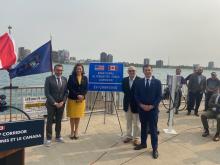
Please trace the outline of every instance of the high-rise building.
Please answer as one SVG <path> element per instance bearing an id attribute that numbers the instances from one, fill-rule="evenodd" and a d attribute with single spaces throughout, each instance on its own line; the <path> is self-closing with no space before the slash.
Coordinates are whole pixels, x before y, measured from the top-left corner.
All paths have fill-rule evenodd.
<path id="1" fill-rule="evenodd" d="M 144 58 L 144 65 L 149 64 L 150 64 L 150 59 L 148 58 Z"/>
<path id="2" fill-rule="evenodd" d="M 100 62 L 107 62 L 107 57 L 108 57 L 107 53 L 103 52 L 100 54 Z"/>
<path id="3" fill-rule="evenodd" d="M 160 68 L 163 67 L 163 60 L 157 60 L 156 63 L 156 67 Z"/>
<path id="4" fill-rule="evenodd" d="M 107 58 L 107 62 L 113 62 L 113 56 L 114 55 L 108 54 Z"/>
<path id="5" fill-rule="evenodd" d="M 214 67 L 214 63 L 215 62 L 212 61 L 208 62 L 208 67 L 209 69 L 213 69 Z"/>
<path id="6" fill-rule="evenodd" d="M 65 50 L 58 50 L 58 62 L 61 63 L 68 63 L 69 61 L 69 55 L 70 57 L 69 51 Z"/>
<path id="7" fill-rule="evenodd" d="M 23 47 L 19 47 L 18 50 L 18 61 L 20 61 L 24 59 L 25 57 L 31 53 L 31 50 L 27 49 L 26 49 Z"/>
<path id="8" fill-rule="evenodd" d="M 106 52 L 102 52 L 100 55 L 100 62 L 113 62 L 113 55 L 105 53 Z"/>

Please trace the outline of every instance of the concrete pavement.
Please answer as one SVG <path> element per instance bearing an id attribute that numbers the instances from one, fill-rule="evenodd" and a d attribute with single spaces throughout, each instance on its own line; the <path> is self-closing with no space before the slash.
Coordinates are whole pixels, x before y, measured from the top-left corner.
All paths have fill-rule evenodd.
<path id="1" fill-rule="evenodd" d="M 211 135 L 205 138 L 201 137 L 202 131 L 202 125 L 199 117 L 193 115 L 189 116 L 186 116 L 186 111 L 182 111 L 177 115 L 175 115 L 174 129 L 179 133 L 176 135 L 171 135 L 163 133 L 163 128 L 167 128 L 166 124 L 167 122 L 167 114 L 165 109 L 161 108 L 159 123 L 158 123 L 160 132 L 159 139 L 159 158 L 156 160 L 152 159 L 151 152 L 150 135 L 148 139 L 148 148 L 138 151 L 133 150 L 133 144 L 123 144 L 116 114 L 114 115 L 106 115 L 106 124 L 103 124 L 104 117 L 103 113 L 93 114 L 89 127 L 86 134 L 83 133 L 85 129 L 88 119 L 88 115 L 81 120 L 80 127 L 81 134 L 79 140 L 70 140 L 69 137 L 70 127 L 68 121 L 62 123 L 62 133 L 66 143 L 61 144 L 53 142 L 51 147 L 40 146 L 32 147 L 26 149 L 26 165 L 92 165 L 90 164 L 98 165 L 141 165 L 145 164 L 158 165 L 215 165 L 220 164 L 220 142 L 213 142 L 212 139 L 215 133 L 216 128 L 211 128 Z M 119 111 L 119 115 L 123 130 L 125 132 L 125 120 L 123 111 Z M 210 126 L 212 127 L 212 122 L 210 122 Z"/>

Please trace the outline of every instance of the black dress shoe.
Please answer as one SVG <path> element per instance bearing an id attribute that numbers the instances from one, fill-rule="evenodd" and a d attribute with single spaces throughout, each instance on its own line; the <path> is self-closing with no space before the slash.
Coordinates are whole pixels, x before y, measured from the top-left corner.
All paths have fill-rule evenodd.
<path id="1" fill-rule="evenodd" d="M 140 150 L 148 147 L 147 146 L 147 145 L 140 144 L 138 145 L 135 147 L 134 146 L 134 150 Z"/>
<path id="2" fill-rule="evenodd" d="M 207 137 L 209 134 L 209 130 L 207 129 L 203 132 L 202 136 L 205 137 Z"/>
<path id="3" fill-rule="evenodd" d="M 216 133 L 214 137 L 213 136 L 213 141 L 219 141 L 220 140 L 219 133 Z"/>
<path id="4" fill-rule="evenodd" d="M 188 115 L 190 115 L 192 113 L 188 111 L 187 114 Z"/>
<path id="5" fill-rule="evenodd" d="M 199 114 L 197 113 L 193 114 L 198 117 L 199 117 Z"/>
<path id="6" fill-rule="evenodd" d="M 159 155 L 158 151 L 157 150 L 153 150 L 153 151 L 152 155 L 154 159 L 157 159 Z"/>

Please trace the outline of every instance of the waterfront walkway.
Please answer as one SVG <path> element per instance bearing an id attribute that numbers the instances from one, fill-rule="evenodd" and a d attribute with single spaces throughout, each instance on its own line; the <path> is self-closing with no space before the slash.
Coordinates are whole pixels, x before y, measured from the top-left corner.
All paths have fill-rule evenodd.
<path id="1" fill-rule="evenodd" d="M 26 149 L 26 165 L 92 165 L 90 164 L 98 165 L 141 165 L 145 164 L 154 165 L 211 165 L 220 164 L 220 142 L 213 142 L 212 138 L 215 132 L 212 121 L 210 121 L 211 132 L 211 136 L 207 137 L 208 138 L 201 137 L 202 129 L 202 125 L 200 121 L 200 117 L 192 116 L 186 116 L 186 111 L 181 111 L 179 115 L 175 115 L 175 123 L 174 127 L 178 134 L 179 135 L 170 135 L 166 134 L 161 130 L 168 127 L 166 126 L 167 120 L 167 114 L 165 110 L 161 108 L 159 120 L 159 127 L 160 131 L 159 140 L 159 158 L 156 160 L 152 159 L 151 152 L 150 138 L 148 138 L 148 148 L 143 150 L 137 151 L 133 150 L 132 144 L 124 144 L 120 135 L 120 131 L 116 115 L 106 115 L 106 125 L 103 124 L 103 113 L 95 114 L 93 115 L 88 129 L 86 134 L 82 134 L 78 140 L 71 140 L 68 138 L 69 134 L 69 121 L 63 122 L 62 133 L 66 143 L 60 144 L 54 142 L 50 148 L 43 146 L 31 147 Z M 88 114 L 82 121 L 80 130 L 84 132 L 88 118 Z M 125 120 L 123 111 L 120 111 L 119 113 L 124 132 L 125 130 Z"/>

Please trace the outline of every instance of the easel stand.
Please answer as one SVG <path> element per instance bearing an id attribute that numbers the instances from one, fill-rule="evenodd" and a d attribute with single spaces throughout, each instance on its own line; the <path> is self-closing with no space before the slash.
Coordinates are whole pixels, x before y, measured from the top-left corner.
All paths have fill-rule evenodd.
<path id="1" fill-rule="evenodd" d="M 119 126 L 120 127 L 121 135 L 122 137 L 123 133 L 119 117 L 118 112 L 117 106 L 116 106 L 114 98 L 113 92 L 109 92 L 111 93 L 111 100 L 109 101 L 106 100 L 106 91 L 105 93 L 105 104 L 104 117 L 104 125 L 106 121 L 106 112 L 107 106 L 106 106 L 107 104 L 106 103 L 109 102 L 113 102 L 113 103 L 117 117 Z M 89 118 L 88 122 L 87 123 L 86 128 L 84 133 L 86 133 L 87 130 L 91 119 L 92 115 L 94 111 L 94 109 L 98 96 L 98 95 L 100 92 L 99 90 L 96 94 L 95 99 L 93 103 Z"/>

